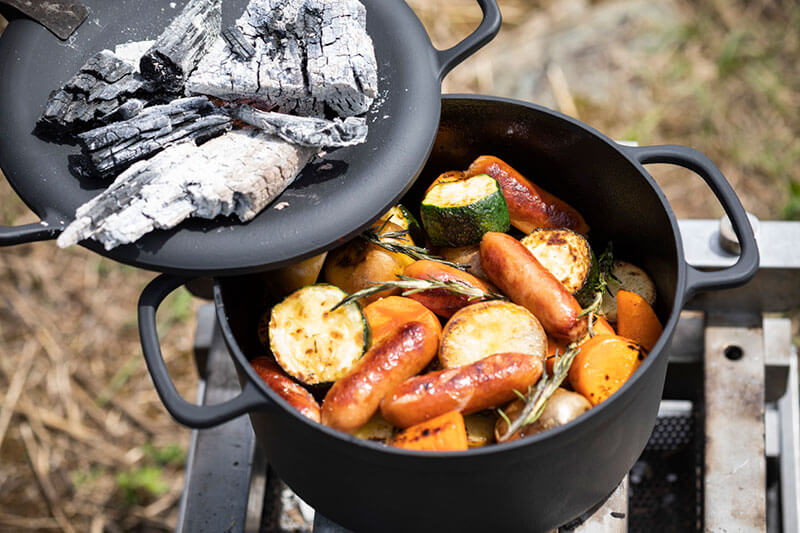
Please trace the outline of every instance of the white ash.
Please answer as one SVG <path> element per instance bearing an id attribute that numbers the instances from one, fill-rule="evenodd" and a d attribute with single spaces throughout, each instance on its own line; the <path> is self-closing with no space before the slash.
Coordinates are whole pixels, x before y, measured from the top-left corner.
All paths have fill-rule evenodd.
<path id="1" fill-rule="evenodd" d="M 366 31 L 366 10 L 358 0 L 251 0 L 245 12 L 235 24 L 256 53 L 249 59 L 242 58 L 220 37 L 189 78 L 186 89 L 191 93 L 212 95 L 226 100 L 252 99 L 285 113 L 292 112 L 307 116 L 321 116 L 326 105 L 343 117 L 359 115 L 366 112 L 377 95 L 377 65 L 372 42 Z"/>
<path id="2" fill-rule="evenodd" d="M 133 66 L 135 72 L 139 72 L 140 62 L 143 55 L 151 48 L 155 41 L 153 40 L 147 40 L 143 41 L 136 41 L 115 45 L 114 53 L 117 57 Z"/>
<path id="3" fill-rule="evenodd" d="M 222 14 L 222 0 L 190 0 L 178 16 L 174 18 L 170 24 L 155 41 L 151 48 L 140 59 L 140 71 L 144 77 L 156 83 L 169 92 L 176 93 L 182 92 L 186 79 L 218 38 L 221 32 Z"/>
<path id="4" fill-rule="evenodd" d="M 135 241 L 152 230 L 172 228 L 190 216 L 210 219 L 220 215 L 235 215 L 243 222 L 251 219 L 284 190 L 314 155 L 314 149 L 291 144 L 276 137 L 255 131 L 237 130 L 213 139 L 198 147 L 192 143 L 182 143 L 169 147 L 150 159 L 136 163 L 118 177 L 110 187 L 78 209 L 74 220 L 59 237 L 57 243 L 62 248 L 91 237 L 102 243 L 107 250 Z"/>
<path id="5" fill-rule="evenodd" d="M 363 114 L 368 110 L 377 95 L 377 65 L 372 41 L 366 31 L 366 8 L 356 0 L 333 1 L 327 0 L 308 0 L 306 6 L 306 26 L 308 38 L 306 42 L 307 70 L 311 94 L 317 99 L 323 101 L 341 116 L 350 116 Z"/>
<path id="6" fill-rule="evenodd" d="M 361 117 L 348 117 L 344 120 L 337 118 L 333 120 L 329 120 L 310 117 L 302 117 L 272 112 L 263 112 L 246 105 L 242 105 L 234 109 L 231 114 L 234 118 L 258 128 L 268 133 L 276 135 L 289 142 L 315 148 L 352 146 L 365 142 L 368 130 L 365 119 Z"/>

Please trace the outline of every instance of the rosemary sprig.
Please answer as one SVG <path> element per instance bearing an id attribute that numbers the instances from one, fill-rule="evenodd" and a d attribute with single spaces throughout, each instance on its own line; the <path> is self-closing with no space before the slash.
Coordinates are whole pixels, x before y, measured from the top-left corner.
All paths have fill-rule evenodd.
<path id="1" fill-rule="evenodd" d="M 469 266 L 465 265 L 460 265 L 446 260 L 442 257 L 431 254 L 427 248 L 396 242 L 388 242 L 387 239 L 402 239 L 408 235 L 408 230 L 404 230 L 392 232 L 381 233 L 382 226 L 377 232 L 367 231 L 361 234 L 361 238 L 384 249 L 391 252 L 404 254 L 416 260 L 428 260 L 438 262 L 464 271 Z"/>
<path id="2" fill-rule="evenodd" d="M 505 296 L 496 293 L 486 292 L 465 283 L 453 280 L 449 281 L 443 281 L 428 279 L 420 279 L 399 275 L 397 281 L 373 282 L 375 286 L 358 291 L 340 301 L 331 311 L 364 297 L 387 290 L 398 288 L 404 289 L 401 295 L 406 296 L 424 291 L 436 289 L 443 289 L 456 294 L 467 296 L 469 300 L 508 300 Z"/>
<path id="3" fill-rule="evenodd" d="M 592 271 L 585 287 L 581 290 L 581 294 L 585 297 L 591 297 L 590 303 L 583 309 L 578 318 L 588 315 L 588 330 L 591 337 L 595 336 L 594 327 L 595 316 L 600 307 L 604 293 L 608 292 L 608 284 L 611 279 L 619 280 L 613 275 L 613 245 L 610 241 L 606 248 L 599 258 L 594 257 L 594 253 L 592 251 L 594 267 Z"/>
<path id="4" fill-rule="evenodd" d="M 548 375 L 545 364 L 542 376 L 534 388 L 529 388 L 527 395 L 514 391 L 525 402 L 525 406 L 519 416 L 513 422 L 498 408 L 498 413 L 507 423 L 508 429 L 498 440 L 503 443 L 521 428 L 538 420 L 550 398 L 558 388 L 567 376 L 568 372 L 573 360 L 580 350 L 574 342 L 567 349 L 561 358 L 556 351 L 556 361 L 553 368 L 553 376 Z"/>

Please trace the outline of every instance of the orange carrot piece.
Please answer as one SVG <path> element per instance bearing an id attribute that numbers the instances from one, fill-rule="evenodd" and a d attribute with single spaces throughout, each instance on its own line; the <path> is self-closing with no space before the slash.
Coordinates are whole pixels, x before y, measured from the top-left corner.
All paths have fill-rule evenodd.
<path id="1" fill-rule="evenodd" d="M 557 351 L 559 355 L 563 355 L 569 345 L 569 341 L 548 336 L 548 346 L 546 360 L 548 374 L 552 375 L 555 362 L 559 359 L 555 356 Z M 594 322 L 593 328 L 596 335 L 617 335 L 610 323 L 603 317 L 597 317 Z M 588 334 L 578 342 L 580 346 L 591 338 Z"/>
<path id="2" fill-rule="evenodd" d="M 649 351 L 653 349 L 663 330 L 662 326 L 652 307 L 639 295 L 631 291 L 619 290 L 617 294 L 617 326 L 619 335 L 635 341 L 642 345 Z"/>
<path id="3" fill-rule="evenodd" d="M 378 344 L 396 329 L 406 323 L 414 321 L 421 322 L 438 332 L 439 339 L 441 338 L 442 330 L 441 324 L 438 318 L 422 304 L 409 298 L 398 296 L 390 296 L 369 304 L 364 308 L 363 312 L 369 326 L 371 338 L 370 348 Z"/>
<path id="4" fill-rule="evenodd" d="M 640 365 L 646 355 L 644 347 L 625 337 L 606 335 L 597 335 L 584 343 L 573 361 L 569 371 L 568 378 L 574 390 L 588 399 L 592 405 L 597 405 L 606 399 L 619 389 L 630 377 Z"/>
<path id="5" fill-rule="evenodd" d="M 413 450 L 434 451 L 459 451 L 468 449 L 468 444 L 463 416 L 459 412 L 454 410 L 416 425 L 409 427 L 394 437 L 391 444 L 396 447 Z"/>

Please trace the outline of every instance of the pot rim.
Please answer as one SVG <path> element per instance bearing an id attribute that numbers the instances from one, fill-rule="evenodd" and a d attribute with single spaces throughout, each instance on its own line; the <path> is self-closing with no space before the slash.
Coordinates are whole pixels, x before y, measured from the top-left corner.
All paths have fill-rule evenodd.
<path id="1" fill-rule="evenodd" d="M 666 212 L 675 238 L 677 266 L 677 281 L 675 286 L 674 303 L 659 340 L 631 378 L 619 389 L 607 399 L 568 423 L 541 433 L 514 441 L 473 448 L 463 451 L 429 453 L 424 451 L 407 450 L 357 438 L 351 435 L 310 420 L 292 407 L 260 379 L 237 343 L 227 318 L 222 297 L 221 278 L 214 277 L 214 300 L 218 322 L 236 363 L 261 392 L 296 419 L 321 431 L 334 438 L 389 455 L 431 459 L 454 458 L 462 459 L 472 457 L 493 455 L 536 445 L 547 447 L 562 445 L 565 439 L 570 441 L 602 424 L 608 413 L 636 399 L 636 395 L 629 396 L 628 391 L 635 387 L 645 373 L 649 372 L 658 359 L 667 356 L 666 350 L 684 304 L 687 278 L 683 244 L 676 217 L 664 193 L 654 179 L 636 159 L 618 143 L 592 127 L 572 117 L 540 105 L 504 97 L 468 94 L 447 94 L 442 97 L 444 108 L 448 101 L 467 100 L 497 102 L 551 115 L 567 122 L 604 142 L 608 147 L 624 157 L 631 164 L 653 189 Z"/>

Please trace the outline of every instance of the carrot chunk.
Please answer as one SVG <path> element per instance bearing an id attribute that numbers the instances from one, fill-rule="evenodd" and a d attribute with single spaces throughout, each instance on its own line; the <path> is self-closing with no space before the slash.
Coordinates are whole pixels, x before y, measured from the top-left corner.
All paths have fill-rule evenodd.
<path id="1" fill-rule="evenodd" d="M 581 345 L 580 350 L 573 361 L 569 371 L 568 378 L 574 390 L 588 399 L 593 406 L 602 402 L 619 389 L 630 377 L 640 365 L 646 355 L 644 347 L 631 340 L 620 336 L 602 335 L 597 335 Z"/>
<path id="2" fill-rule="evenodd" d="M 459 451 L 468 449 L 468 445 L 463 416 L 455 410 L 410 427 L 395 436 L 391 444 L 396 447 L 413 450 L 434 451 Z"/>
<path id="3" fill-rule="evenodd" d="M 438 333 L 439 338 L 441 338 L 442 328 L 438 318 L 422 304 L 409 298 L 398 296 L 388 296 L 368 305 L 362 310 L 370 329 L 371 339 L 370 348 L 379 344 L 385 338 L 407 322 L 417 321 L 429 326 Z"/>
<path id="4" fill-rule="evenodd" d="M 617 294 L 617 326 L 619 335 L 635 341 L 642 345 L 649 351 L 653 349 L 663 330 L 662 325 L 649 303 L 635 292 L 620 289 Z"/>
<path id="5" fill-rule="evenodd" d="M 549 375 L 553 375 L 553 367 L 559 356 L 563 355 L 566 351 L 569 344 L 569 341 L 548 336 L 548 346 L 546 360 L 547 370 Z M 594 323 L 593 328 L 596 335 L 616 335 L 616 333 L 608 321 L 602 317 L 597 317 Z M 591 338 L 588 333 L 578 344 L 583 344 Z"/>

